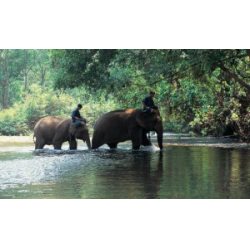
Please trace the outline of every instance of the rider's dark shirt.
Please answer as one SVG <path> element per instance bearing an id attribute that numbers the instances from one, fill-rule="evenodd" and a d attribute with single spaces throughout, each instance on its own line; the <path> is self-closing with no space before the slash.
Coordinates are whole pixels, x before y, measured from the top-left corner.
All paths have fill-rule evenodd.
<path id="1" fill-rule="evenodd" d="M 75 109 L 72 113 L 71 117 L 72 115 L 72 121 L 75 123 L 77 121 L 75 117 L 76 117 L 80 119 L 82 118 L 80 113 L 79 109 Z"/>
<path id="2" fill-rule="evenodd" d="M 155 105 L 155 104 L 152 97 L 149 96 L 147 97 L 142 101 L 145 103 L 146 107 L 154 107 Z"/>

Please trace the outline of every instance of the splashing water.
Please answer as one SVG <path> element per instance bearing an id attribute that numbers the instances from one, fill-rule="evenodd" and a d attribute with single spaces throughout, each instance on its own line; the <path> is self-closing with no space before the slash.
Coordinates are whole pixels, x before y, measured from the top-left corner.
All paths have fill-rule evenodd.
<path id="1" fill-rule="evenodd" d="M 143 147 L 140 148 L 141 151 L 147 151 L 151 152 L 160 151 L 160 148 L 159 148 L 153 144 L 151 146 L 147 146 Z"/>

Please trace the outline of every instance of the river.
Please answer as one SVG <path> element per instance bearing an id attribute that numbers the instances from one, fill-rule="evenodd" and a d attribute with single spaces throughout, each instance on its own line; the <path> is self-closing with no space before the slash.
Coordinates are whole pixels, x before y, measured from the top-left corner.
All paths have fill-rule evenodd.
<path id="1" fill-rule="evenodd" d="M 35 151 L 32 143 L 1 143 L 0 148 L 0 198 L 102 198 L 209 198 L 250 198 L 250 152 L 248 148 L 217 147 L 197 146 L 170 145 L 166 143 L 162 152 L 155 147 L 145 148 L 139 151 L 133 151 L 130 144 L 121 145 L 117 150 L 110 150 L 106 147 L 93 151 L 88 151 L 84 145 L 80 145 L 79 150 L 75 151 L 69 151 L 66 144 L 63 151 L 56 151 L 51 148 Z"/>

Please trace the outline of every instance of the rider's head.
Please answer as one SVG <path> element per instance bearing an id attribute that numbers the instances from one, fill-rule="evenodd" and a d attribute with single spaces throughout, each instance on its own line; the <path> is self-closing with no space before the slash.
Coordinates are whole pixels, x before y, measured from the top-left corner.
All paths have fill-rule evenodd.
<path id="1" fill-rule="evenodd" d="M 79 111 L 82 107 L 82 104 L 78 104 L 77 108 L 78 108 Z"/>
<path id="2" fill-rule="evenodd" d="M 155 96 L 155 92 L 154 91 L 150 91 L 149 95 L 150 93 L 150 97 L 154 97 Z"/>

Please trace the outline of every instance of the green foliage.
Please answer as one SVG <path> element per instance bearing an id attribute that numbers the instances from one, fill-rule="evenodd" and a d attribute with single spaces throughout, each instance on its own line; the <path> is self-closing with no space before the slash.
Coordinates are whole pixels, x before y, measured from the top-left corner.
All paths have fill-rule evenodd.
<path id="1" fill-rule="evenodd" d="M 25 135 L 29 133 L 28 125 L 24 114 L 18 106 L 13 107 L 13 108 L 6 110 L 0 112 L 0 135 Z"/>
<path id="2" fill-rule="evenodd" d="M 176 131 L 186 131 L 192 129 L 198 133 L 220 135 L 228 131 L 228 125 L 226 121 L 230 120 L 227 113 L 223 113 L 223 106 L 227 105 L 228 99 L 235 95 L 239 97 L 246 95 L 245 91 L 247 87 L 250 94 L 250 86 L 239 80 L 242 76 L 249 77 L 249 50 L 184 50 L 110 50 L 106 51 L 106 56 L 103 50 L 72 50 L 52 51 L 52 57 L 56 61 L 55 65 L 57 78 L 56 82 L 56 86 L 70 87 L 74 86 L 86 86 L 93 89 L 100 88 L 113 93 L 118 102 L 121 107 L 141 107 L 141 101 L 151 88 L 157 91 L 156 100 L 164 120 L 165 129 Z M 225 97 L 219 105 L 216 100 L 223 96 Z M 100 60 L 101 55 L 105 55 L 105 61 Z M 216 123 L 211 126 L 211 122 Z M 234 88 L 238 88 L 237 92 Z"/>
<path id="3" fill-rule="evenodd" d="M 29 93 L 24 94 L 22 101 L 16 104 L 11 108 L 6 110 L 0 111 L 0 134 L 5 135 L 25 135 L 30 134 L 37 121 L 43 117 L 48 116 L 55 116 L 70 117 L 72 111 L 78 103 L 83 103 L 83 108 L 80 113 L 87 119 L 90 132 L 93 132 L 93 128 L 97 120 L 101 115 L 118 107 L 113 97 L 100 91 L 92 95 L 87 91 L 83 89 L 75 89 L 66 91 L 64 90 L 54 90 L 45 86 L 31 85 Z"/>
<path id="4" fill-rule="evenodd" d="M 91 132 L 99 116 L 111 110 L 123 108 L 142 108 L 141 102 L 151 89 L 156 91 L 155 101 L 158 106 L 164 122 L 164 130 L 179 132 L 191 132 L 192 135 L 235 136 L 246 140 L 250 139 L 250 111 L 248 107 L 250 102 L 250 50 L 243 49 L 233 50 L 220 49 L 216 50 L 188 50 L 182 49 L 174 50 L 170 49 L 164 50 L 137 50 L 104 50 L 100 49 L 90 50 L 5 50 L 0 58 L 0 95 L 8 93 L 8 103 L 11 109 L 0 112 L 0 133 L 11 134 L 26 134 L 40 118 L 49 115 L 55 115 L 68 117 L 77 103 L 83 103 L 82 115 L 88 119 Z M 7 77 L 4 67 L 7 61 L 9 68 L 9 90 L 5 85 Z M 18 131 L 16 124 L 20 124 Z"/>

